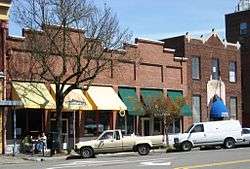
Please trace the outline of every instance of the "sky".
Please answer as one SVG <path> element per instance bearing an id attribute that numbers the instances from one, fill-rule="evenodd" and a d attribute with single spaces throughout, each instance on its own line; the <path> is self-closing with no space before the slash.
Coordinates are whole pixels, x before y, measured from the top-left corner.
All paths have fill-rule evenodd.
<path id="1" fill-rule="evenodd" d="M 133 34 L 133 38 L 137 37 L 144 38 L 154 39 L 156 40 L 171 37 L 183 35 L 188 32 L 192 35 L 200 35 L 208 33 L 214 28 L 221 36 L 221 38 L 224 38 L 225 22 L 224 18 L 226 14 L 234 12 L 235 8 L 237 4 L 238 0 L 92 0 L 102 7 L 105 3 L 112 8 L 113 12 L 117 14 L 121 26 L 128 28 Z M 14 23 L 10 20 L 10 34 L 18 36 L 21 35 L 21 29 Z"/>

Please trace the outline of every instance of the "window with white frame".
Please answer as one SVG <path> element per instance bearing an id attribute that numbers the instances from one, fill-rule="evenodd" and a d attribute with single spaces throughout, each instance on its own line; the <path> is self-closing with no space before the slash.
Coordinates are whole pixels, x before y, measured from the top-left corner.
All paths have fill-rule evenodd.
<path id="1" fill-rule="evenodd" d="M 237 118 L 237 97 L 230 97 L 230 118 L 235 119 Z"/>
<path id="2" fill-rule="evenodd" d="M 229 65 L 229 82 L 236 82 L 236 62 L 230 62 Z"/>
<path id="3" fill-rule="evenodd" d="M 215 80 L 219 80 L 220 78 L 220 70 L 219 63 L 219 59 L 212 59 L 212 73 L 211 71 L 212 75 L 212 79 Z"/>
<path id="4" fill-rule="evenodd" d="M 198 95 L 193 95 L 192 98 L 192 108 L 193 116 L 193 120 L 194 124 L 196 122 L 200 122 L 201 120 L 201 97 Z"/>
<path id="5" fill-rule="evenodd" d="M 198 80 L 199 78 L 200 80 L 200 58 L 198 57 L 192 57 L 192 79 Z"/>

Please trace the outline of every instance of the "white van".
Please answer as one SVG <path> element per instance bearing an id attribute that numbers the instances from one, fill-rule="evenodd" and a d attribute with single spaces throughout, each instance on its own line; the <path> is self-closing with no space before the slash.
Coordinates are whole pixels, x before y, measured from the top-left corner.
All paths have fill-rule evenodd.
<path id="1" fill-rule="evenodd" d="M 175 147 L 184 151 L 189 151 L 194 147 L 206 146 L 215 145 L 222 145 L 226 148 L 229 149 L 235 147 L 235 143 L 236 144 L 242 141 L 242 133 L 241 135 L 242 128 L 240 122 L 237 120 L 225 120 L 223 121 L 217 121 L 207 122 L 195 123 L 191 126 L 189 128 L 185 133 L 182 133 L 170 136 L 170 141 L 171 139 L 174 144 L 174 148 Z"/>

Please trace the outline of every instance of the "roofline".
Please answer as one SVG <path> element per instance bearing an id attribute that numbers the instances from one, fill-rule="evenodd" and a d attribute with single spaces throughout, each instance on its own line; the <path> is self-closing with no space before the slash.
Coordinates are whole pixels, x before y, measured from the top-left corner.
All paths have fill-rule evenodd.
<path id="1" fill-rule="evenodd" d="M 143 38 L 135 38 L 135 43 L 137 44 L 139 42 L 151 43 L 152 44 L 164 45 L 164 42 L 156 40 L 149 39 Z"/>

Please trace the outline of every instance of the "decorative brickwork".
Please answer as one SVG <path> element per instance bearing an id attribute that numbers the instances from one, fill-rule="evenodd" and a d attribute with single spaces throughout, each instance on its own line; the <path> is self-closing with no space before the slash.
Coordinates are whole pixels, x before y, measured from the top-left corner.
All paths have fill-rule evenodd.
<path id="1" fill-rule="evenodd" d="M 237 97 L 237 119 L 242 120 L 242 111 L 241 88 L 241 62 L 240 57 L 239 44 L 232 44 L 227 42 L 220 39 L 217 33 L 213 32 L 208 36 L 206 37 L 201 36 L 200 38 L 194 38 L 187 34 L 187 35 L 163 40 L 166 47 L 176 48 L 177 56 L 184 57 L 188 58 L 188 68 L 186 73 L 188 86 L 188 96 L 190 96 L 188 101 L 191 105 L 192 103 L 191 95 L 197 95 L 201 96 L 201 121 L 209 121 L 209 107 L 207 104 L 207 84 L 211 77 L 212 67 L 211 63 L 213 58 L 219 59 L 220 75 L 221 79 L 225 84 L 226 105 L 227 105 L 229 109 L 229 102 L 230 97 Z M 200 57 L 200 79 L 196 80 L 192 80 L 192 57 Z M 237 71 L 236 74 L 236 83 L 229 82 L 229 62 L 236 62 Z"/>

